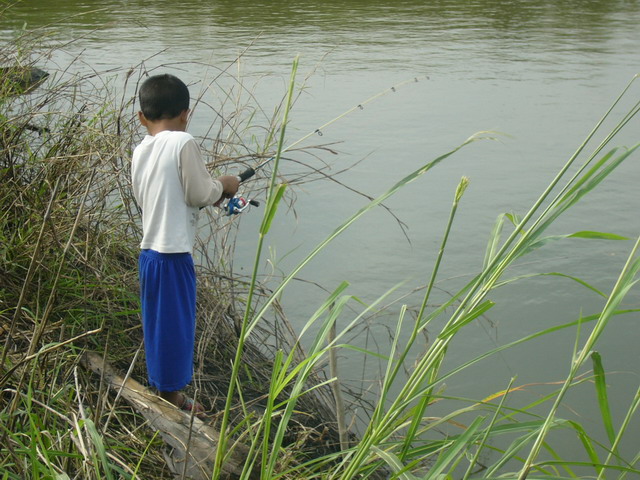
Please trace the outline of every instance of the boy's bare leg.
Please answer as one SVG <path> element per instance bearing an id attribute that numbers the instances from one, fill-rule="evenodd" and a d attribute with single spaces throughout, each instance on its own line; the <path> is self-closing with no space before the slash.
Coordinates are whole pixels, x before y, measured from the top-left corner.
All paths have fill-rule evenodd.
<path id="1" fill-rule="evenodd" d="M 165 400 L 180 408 L 182 405 L 184 398 L 180 391 L 173 391 L 169 392 L 163 391 L 159 391 L 159 396 Z"/>

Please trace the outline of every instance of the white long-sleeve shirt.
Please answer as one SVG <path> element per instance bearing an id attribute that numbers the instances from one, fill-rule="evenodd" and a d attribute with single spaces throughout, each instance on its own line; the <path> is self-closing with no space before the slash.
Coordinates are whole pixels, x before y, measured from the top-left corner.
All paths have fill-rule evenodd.
<path id="1" fill-rule="evenodd" d="M 141 244 L 141 249 L 152 249 L 162 253 L 192 252 L 194 244 L 200 208 L 214 203 L 221 198 L 223 191 L 222 184 L 217 180 L 213 179 L 206 169 L 197 144 L 189 133 L 177 131 L 162 131 L 153 136 L 147 135 L 135 149 L 132 158 L 132 183 L 134 195 L 142 210 L 143 237 Z"/>

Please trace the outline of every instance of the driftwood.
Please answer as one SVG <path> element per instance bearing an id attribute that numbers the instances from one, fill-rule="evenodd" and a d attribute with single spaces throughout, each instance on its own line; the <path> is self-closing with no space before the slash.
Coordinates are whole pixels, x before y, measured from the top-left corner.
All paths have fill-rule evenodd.
<path id="1" fill-rule="evenodd" d="M 171 452 L 164 455 L 170 469 L 180 479 L 185 471 L 185 478 L 196 480 L 207 480 L 211 478 L 220 433 L 211 426 L 179 409 L 152 393 L 138 382 L 130 378 L 124 378 L 99 355 L 92 352 L 85 352 L 81 360 L 83 365 L 101 376 L 106 383 L 117 392 L 145 417 L 151 427 L 159 431 L 164 440 L 171 448 Z M 239 479 L 249 448 L 242 444 L 235 444 L 222 467 L 221 479 Z M 250 478 L 259 478 L 259 473 L 254 469 Z"/>

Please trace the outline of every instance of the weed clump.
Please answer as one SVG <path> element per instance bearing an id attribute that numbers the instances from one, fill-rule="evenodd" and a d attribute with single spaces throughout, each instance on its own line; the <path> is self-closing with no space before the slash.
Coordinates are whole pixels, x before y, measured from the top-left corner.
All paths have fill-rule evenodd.
<path id="1" fill-rule="evenodd" d="M 66 72 L 45 73 L 32 59 L 17 66 L 0 68 L 0 314 L 0 425 L 0 471 L 4 478 L 45 478 L 76 472 L 83 478 L 132 478 L 136 471 L 145 471 L 144 478 L 173 478 L 164 461 L 161 439 L 152 433 L 135 410 L 104 390 L 99 378 L 79 367 L 80 354 L 86 349 L 102 353 L 117 369 L 143 381 L 146 377 L 138 301 L 137 258 L 141 232 L 129 182 L 130 149 L 140 134 L 134 120 L 135 89 L 144 72 L 142 67 L 121 73 L 118 89 L 100 74 L 72 75 Z M 213 413 L 223 408 L 229 380 L 228 369 L 238 341 L 236 308 L 241 308 L 246 282 L 233 276 L 223 257 L 230 254 L 235 224 L 209 214 L 208 234 L 214 238 L 200 244 L 197 363 L 193 389 Z M 256 330 L 243 355 L 243 409 L 236 397 L 234 424 L 246 422 L 246 407 L 259 416 L 267 394 L 275 348 L 293 348 L 290 331 L 274 324 Z M 326 452 L 329 411 L 321 395 L 314 394 L 301 401 L 301 414 L 287 436 L 300 452 Z M 224 150 L 223 163 L 234 161 L 234 139 L 222 145 L 220 138 L 230 137 L 217 132 L 212 152 Z M 125 91 L 134 90 L 130 96 L 122 95 L 122 82 Z M 219 128 L 235 128 L 228 121 Z M 12 55 L 2 51 L 1 58 L 8 59 Z"/>

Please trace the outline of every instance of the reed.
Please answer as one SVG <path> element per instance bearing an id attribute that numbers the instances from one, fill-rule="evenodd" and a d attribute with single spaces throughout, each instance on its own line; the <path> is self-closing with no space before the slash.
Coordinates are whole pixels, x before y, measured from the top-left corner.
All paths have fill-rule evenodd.
<path id="1" fill-rule="evenodd" d="M 130 186 L 128 164 L 132 147 L 140 137 L 135 119 L 135 90 L 146 69 L 141 65 L 128 71 L 76 75 L 51 69 L 49 78 L 27 95 L 17 95 L 10 89 L 0 91 L 0 146 L 0 230 L 2 237 L 0 284 L 0 478 L 172 478 L 163 456 L 163 442 L 121 398 L 109 396 L 101 382 L 79 366 L 80 354 L 86 349 L 102 352 L 116 368 L 136 378 L 145 379 L 144 358 L 139 353 L 142 339 L 137 294 L 137 253 L 140 236 L 138 217 Z M 210 212 L 197 249 L 199 282 L 197 365 L 193 390 L 212 411 L 223 411 L 225 400 L 221 393 L 229 387 L 228 366 L 239 351 L 243 364 L 235 379 L 243 385 L 242 396 L 233 395 L 229 426 L 242 440 L 248 435 L 267 392 L 276 355 L 275 345 L 297 353 L 286 319 L 279 313 L 244 337 L 244 349 L 238 349 L 238 330 L 242 317 L 234 312 L 245 304 L 250 282 L 233 273 L 230 257 L 238 221 Z M 220 128 L 201 138 L 213 172 L 242 169 L 243 164 L 270 154 L 281 125 L 253 102 L 252 90 L 225 70 L 211 68 L 216 72 L 196 103 L 200 113 Z M 296 413 L 283 441 L 306 456 L 310 449 L 325 451 L 306 442 L 330 415 L 321 390 L 300 400 L 306 414 Z M 47 54 L 36 51 L 20 60 L 24 69 L 37 65 Z M 264 286 L 253 285 L 254 298 L 267 295 Z M 248 145 L 246 138 L 262 139 L 261 146 Z M 1 57 L 11 58 L 9 44 Z M 233 85 L 226 91 L 219 82 Z M 202 98 L 213 91 L 215 99 Z M 254 192 L 265 190 L 256 183 Z"/>
<path id="2" fill-rule="evenodd" d="M 449 232 L 466 186 L 465 178 L 458 187 L 440 251 L 407 345 L 398 345 L 406 309 L 402 307 L 376 404 L 361 438 L 339 453 L 291 467 L 282 474 L 286 477 L 352 479 L 372 476 L 377 472 L 392 472 L 391 477 L 410 480 L 452 478 L 461 470 L 465 478 L 576 478 L 575 468 L 591 468 L 591 474 L 603 478 L 608 473 L 637 474 L 636 459 L 623 460 L 619 454 L 619 444 L 639 403 L 634 399 L 617 433 L 609 409 L 601 360 L 592 350 L 610 319 L 616 315 L 636 313 L 638 309 L 619 309 L 622 299 L 636 283 L 640 263 L 634 246 L 617 283 L 607 295 L 580 279 L 566 276 L 608 299 L 602 313 L 579 318 L 575 322 L 545 330 L 484 354 L 453 371 L 442 372 L 443 362 L 452 341 L 458 333 L 493 307 L 494 303 L 487 298 L 496 288 L 523 278 L 503 278 L 515 261 L 555 240 L 566 238 L 621 240 L 619 235 L 601 232 L 577 232 L 561 236 L 544 236 L 546 230 L 599 184 L 638 149 L 640 143 L 627 149 L 613 148 L 603 154 L 614 137 L 638 112 L 640 103 L 635 104 L 576 169 L 576 161 L 613 110 L 625 99 L 634 78 L 522 219 L 512 215 L 500 216 L 489 240 L 482 270 L 444 305 L 431 311 L 426 308 L 431 290 L 436 282 L 439 260 L 446 247 Z M 576 350 L 568 376 L 560 388 L 540 401 L 516 410 L 506 405 L 506 396 L 515 389 L 512 378 L 506 390 L 437 418 L 425 415 L 430 405 L 444 398 L 438 388 L 447 378 L 487 357 L 540 336 L 553 334 L 570 326 L 584 327 L 591 322 L 596 323 L 583 347 Z M 328 341 L 329 332 L 352 298 L 347 293 L 348 284 L 342 283 L 322 304 L 300 332 L 300 338 L 314 325 L 315 334 L 305 360 L 295 368 L 289 355 L 272 378 L 270 397 L 290 386 L 290 397 L 280 404 L 270 403 L 262 440 L 263 450 L 263 478 L 274 478 L 281 432 L 286 430 L 289 416 L 305 387 L 308 373 L 325 362 L 331 349 L 352 347 L 340 342 L 385 296 L 367 306 L 361 314 L 351 315 L 347 326 Z M 283 290 L 318 253 L 362 216 L 405 186 L 452 156 L 471 142 L 492 137 L 485 132 L 475 136 L 408 175 L 341 224 L 289 273 L 269 297 L 256 306 L 252 317 L 247 318 L 249 331 L 260 323 Z M 567 391 L 585 380 L 579 374 L 588 358 L 593 358 L 595 385 L 610 446 L 597 442 L 576 422 L 558 418 L 557 411 Z M 563 428 L 576 431 L 591 463 L 561 457 L 547 440 L 550 430 Z M 420 355 L 406 377 L 402 372 L 418 334 L 447 313 L 451 306 L 454 312 L 447 317 L 435 341 Z M 492 450 L 491 463 L 480 473 L 472 473 L 482 450 Z M 463 426 L 463 432 L 435 439 L 439 428 L 449 424 Z M 492 442 L 507 433 L 514 438 L 506 448 L 493 446 Z M 513 229 L 506 239 L 501 237 L 506 219 L 512 221 Z M 534 414 L 533 410 L 549 404 L 546 415 Z M 276 437 L 270 438 L 271 422 L 278 421 Z M 544 449 L 552 459 L 538 460 Z M 270 195 L 277 195 L 279 186 L 272 185 Z M 606 452 L 606 460 L 601 460 L 598 450 Z M 535 418 L 523 422 L 520 417 Z"/>

